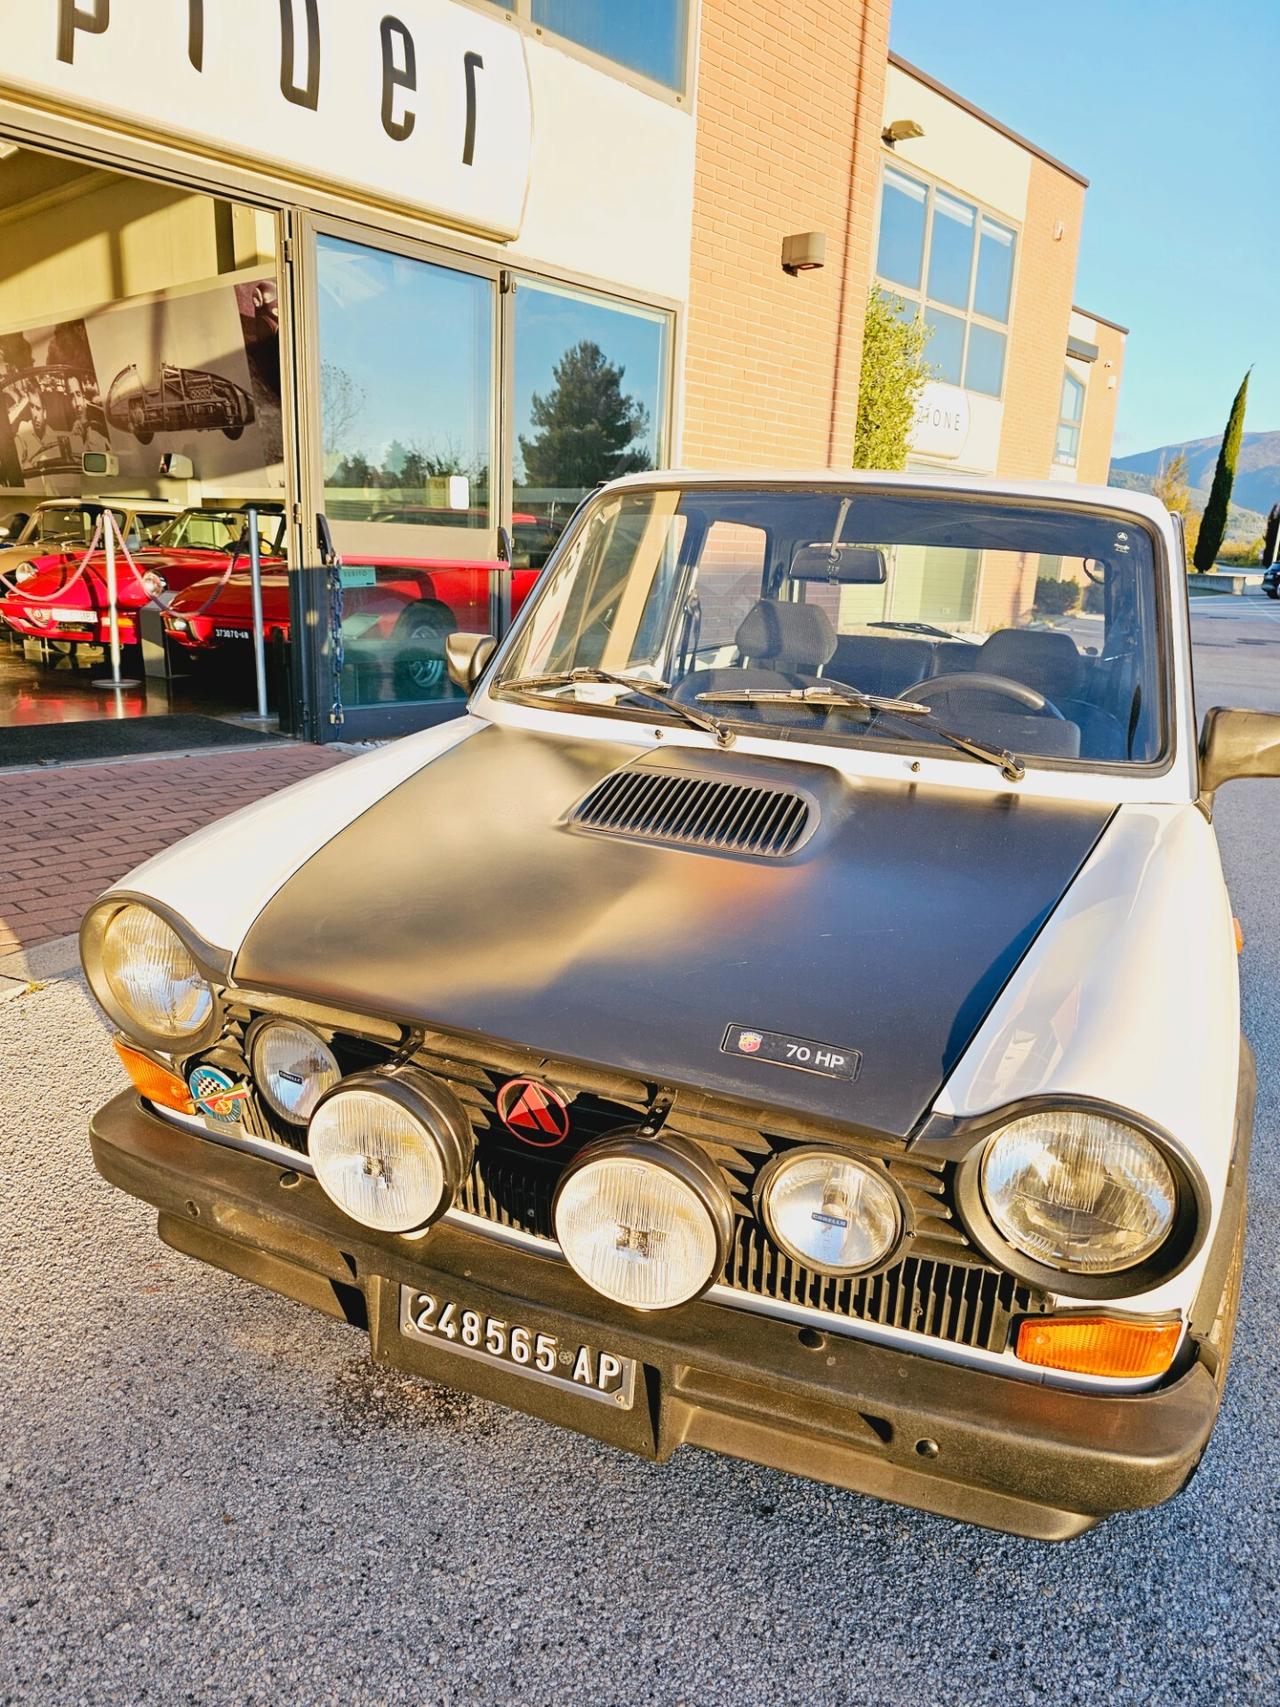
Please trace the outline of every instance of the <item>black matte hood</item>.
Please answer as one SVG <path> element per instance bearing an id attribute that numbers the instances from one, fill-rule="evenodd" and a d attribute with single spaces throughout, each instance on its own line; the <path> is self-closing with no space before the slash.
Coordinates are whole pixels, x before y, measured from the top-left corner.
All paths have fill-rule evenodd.
<path id="1" fill-rule="evenodd" d="M 818 829 L 793 856 L 779 860 L 738 858 L 584 832 L 565 823 L 570 810 L 603 775 L 641 755 L 630 747 L 488 727 L 444 753 L 355 819 L 284 884 L 251 926 L 235 963 L 236 983 L 471 1036 L 489 1037 L 673 1086 L 685 1086 L 902 1136 L 921 1120 L 985 1014 L 1095 843 L 1110 814 L 1107 806 L 846 779 L 829 768 L 705 751 L 680 755 L 700 772 L 805 788 L 818 808 Z M 862 1052 L 856 1080 L 825 1078 L 721 1051 L 728 1026 L 759 1028 Z"/>

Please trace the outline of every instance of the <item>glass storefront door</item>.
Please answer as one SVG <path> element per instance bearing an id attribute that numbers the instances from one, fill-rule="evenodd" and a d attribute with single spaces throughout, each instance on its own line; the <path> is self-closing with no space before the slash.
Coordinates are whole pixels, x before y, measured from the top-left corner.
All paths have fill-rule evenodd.
<path id="1" fill-rule="evenodd" d="M 336 230 L 316 229 L 310 283 L 311 466 L 316 556 L 332 555 L 325 584 L 330 620 L 319 668 L 321 702 L 331 697 L 346 732 L 380 732 L 427 720 L 423 706 L 447 708 L 460 697 L 447 679 L 443 642 L 452 630 L 490 630 L 500 591 L 499 528 L 495 471 L 499 464 L 497 409 L 499 298 L 496 271 L 444 263 L 423 253 L 370 246 Z"/>
<path id="2" fill-rule="evenodd" d="M 299 360 L 303 398 L 302 562 L 310 567 L 299 581 L 311 635 L 309 704 L 319 708 L 315 732 L 320 739 L 398 733 L 458 712 L 463 697 L 448 682 L 443 646 L 450 631 L 502 632 L 521 607 L 578 502 L 602 480 L 660 465 L 667 454 L 672 319 L 668 312 L 418 246 L 371 243 L 354 228 L 301 219 Z"/>

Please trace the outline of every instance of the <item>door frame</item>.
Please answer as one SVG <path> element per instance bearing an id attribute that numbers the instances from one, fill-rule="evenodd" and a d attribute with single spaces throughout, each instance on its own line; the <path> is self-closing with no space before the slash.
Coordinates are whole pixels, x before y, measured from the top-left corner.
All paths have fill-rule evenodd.
<path id="1" fill-rule="evenodd" d="M 368 706 L 342 707 L 333 665 L 331 576 L 323 558 L 319 518 L 324 512 L 324 461 L 319 372 L 323 353 L 320 336 L 318 238 L 323 236 L 491 281 L 494 307 L 489 390 L 490 424 L 490 527 L 481 535 L 486 553 L 497 560 L 499 528 L 510 534 L 511 510 L 509 399 L 512 343 L 511 272 L 501 263 L 335 216 L 296 207 L 288 210 L 288 243 L 282 246 L 287 266 L 280 269 L 289 295 L 291 390 L 296 401 L 294 462 L 296 499 L 291 512 L 292 561 L 300 567 L 291 578 L 292 635 L 299 696 L 310 715 L 299 732 L 318 742 L 389 738 L 461 715 L 465 701 L 408 701 Z M 490 627 L 501 633 L 510 610 L 510 569 L 491 578 Z"/>

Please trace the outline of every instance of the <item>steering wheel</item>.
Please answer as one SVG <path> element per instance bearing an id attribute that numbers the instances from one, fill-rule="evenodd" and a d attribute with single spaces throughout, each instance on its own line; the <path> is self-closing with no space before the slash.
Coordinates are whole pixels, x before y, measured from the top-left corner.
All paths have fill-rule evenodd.
<path id="1" fill-rule="evenodd" d="M 898 697 L 909 701 L 927 703 L 931 696 L 940 693 L 947 696 L 955 692 L 984 692 L 1010 699 L 1022 708 L 1033 713 L 1065 721 L 1064 713 L 1041 693 L 1027 685 L 1010 678 L 984 672 L 956 672 L 926 679 L 903 691 Z"/>

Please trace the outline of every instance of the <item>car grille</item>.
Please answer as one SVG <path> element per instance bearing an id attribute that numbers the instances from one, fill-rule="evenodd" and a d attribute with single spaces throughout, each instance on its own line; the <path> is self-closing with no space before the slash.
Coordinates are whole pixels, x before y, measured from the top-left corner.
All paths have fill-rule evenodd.
<path id="1" fill-rule="evenodd" d="M 996 1352 L 1006 1349 L 1011 1318 L 1045 1309 L 1046 1297 L 991 1265 L 972 1244 L 952 1210 L 950 1170 L 942 1162 L 907 1153 L 904 1140 L 847 1135 L 841 1141 L 854 1153 L 883 1164 L 911 1208 L 915 1228 L 903 1258 L 887 1271 L 864 1277 L 827 1277 L 791 1260 L 774 1245 L 754 1213 L 752 1190 L 756 1176 L 773 1155 L 819 1136 L 814 1131 L 783 1131 L 775 1117 L 698 1095 L 675 1098 L 666 1127 L 699 1145 L 720 1168 L 736 1207 L 733 1238 L 721 1283 L 751 1300 L 821 1312 L 835 1319 L 907 1330 L 961 1346 Z M 518 1050 L 468 1044 L 431 1033 L 403 1056 L 446 1083 L 468 1110 L 477 1139 L 476 1160 L 455 1207 L 495 1226 L 553 1242 L 552 1203 L 559 1175 L 569 1157 L 602 1135 L 643 1124 L 653 1106 L 657 1086 L 557 1064 Z M 506 1131 L 496 1112 L 496 1093 L 509 1078 L 528 1072 L 558 1088 L 570 1106 L 571 1136 L 554 1154 L 526 1149 Z M 305 1156 L 305 1132 L 279 1119 L 255 1093 L 242 1109 L 245 1133 Z M 254 1016 L 245 1008 L 230 1008 L 222 1040 L 200 1058 L 247 1077 L 244 1037 Z M 344 1073 L 388 1062 L 392 1048 L 338 1031 L 332 1042 Z"/>

